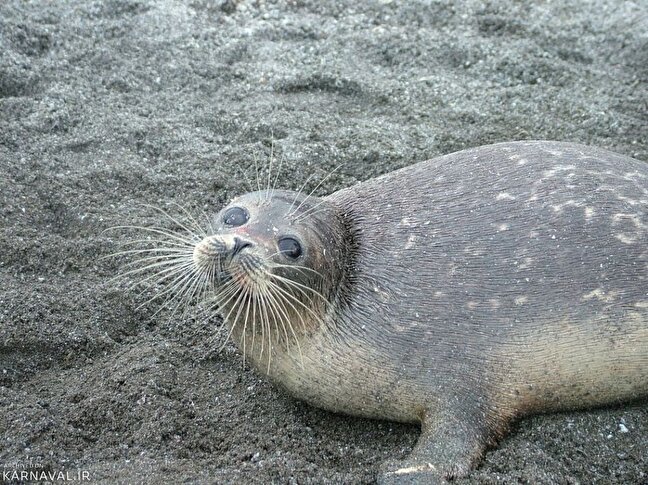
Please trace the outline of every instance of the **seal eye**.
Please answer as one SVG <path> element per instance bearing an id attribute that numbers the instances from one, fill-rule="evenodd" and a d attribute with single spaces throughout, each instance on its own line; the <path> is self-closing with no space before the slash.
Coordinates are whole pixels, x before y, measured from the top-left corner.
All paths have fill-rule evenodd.
<path id="1" fill-rule="evenodd" d="M 240 207 L 233 207 L 226 210 L 223 216 L 223 221 L 226 225 L 233 226 L 240 226 L 244 224 L 248 221 L 249 217 L 248 212 L 244 209 Z"/>
<path id="2" fill-rule="evenodd" d="M 295 238 L 289 237 L 282 237 L 278 242 L 278 247 L 281 253 L 288 257 L 292 259 L 297 259 L 302 253 L 302 248 L 299 242 Z"/>

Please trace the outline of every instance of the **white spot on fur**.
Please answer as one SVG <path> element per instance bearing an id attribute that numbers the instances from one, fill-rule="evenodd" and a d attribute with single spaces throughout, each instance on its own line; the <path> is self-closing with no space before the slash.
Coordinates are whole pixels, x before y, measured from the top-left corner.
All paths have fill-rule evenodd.
<path id="1" fill-rule="evenodd" d="M 464 247 L 463 252 L 470 255 L 480 257 L 480 256 L 484 256 L 486 253 L 486 248 L 482 247 L 470 245 L 468 246 Z"/>
<path id="2" fill-rule="evenodd" d="M 568 200 L 563 203 L 554 205 L 551 205 L 551 207 L 554 211 L 555 212 L 561 213 L 564 207 L 579 207 L 583 205 L 581 204 L 583 203 L 572 200 Z"/>
<path id="3" fill-rule="evenodd" d="M 522 305 L 528 301 L 528 296 L 524 295 L 516 297 L 514 301 L 515 305 Z"/>
<path id="4" fill-rule="evenodd" d="M 635 237 L 627 234 L 621 233 L 617 234 L 616 233 L 614 237 L 620 241 L 625 244 L 635 244 L 639 240 Z"/>
<path id="5" fill-rule="evenodd" d="M 478 307 L 479 306 L 478 302 L 474 301 L 470 301 L 466 303 L 466 305 L 467 307 L 472 310 Z"/>
<path id="6" fill-rule="evenodd" d="M 413 247 L 415 245 L 416 235 L 412 234 L 408 237 L 407 243 L 406 241 L 405 245 L 405 249 L 409 249 Z"/>
<path id="7" fill-rule="evenodd" d="M 515 197 L 508 193 L 504 192 L 497 193 L 496 200 L 515 200 Z"/>
<path id="8" fill-rule="evenodd" d="M 404 217 L 400 222 L 400 226 L 411 227 L 415 227 L 417 224 L 416 220 L 412 217 Z"/>
<path id="9" fill-rule="evenodd" d="M 585 207 L 584 211 L 585 217 L 586 220 L 588 221 L 592 219 L 595 214 L 595 212 L 594 208 L 590 207 Z"/>
<path id="10" fill-rule="evenodd" d="M 532 259 L 534 258 L 526 257 L 522 260 L 524 261 L 517 267 L 520 269 L 528 269 L 532 264 L 534 260 Z"/>
<path id="11" fill-rule="evenodd" d="M 638 308 L 648 308 L 648 301 L 640 301 L 636 303 L 635 304 L 634 306 Z"/>
<path id="12" fill-rule="evenodd" d="M 635 172 L 628 172 L 624 174 L 624 178 L 628 180 L 633 180 L 636 178 L 642 179 L 647 177 L 646 176 L 637 171 L 633 171 Z"/>
<path id="13" fill-rule="evenodd" d="M 439 298 L 445 296 L 445 293 L 441 291 L 435 291 L 433 295 L 434 297 Z"/>
<path id="14" fill-rule="evenodd" d="M 559 165 L 558 165 L 550 169 L 543 172 L 543 177 L 546 178 L 550 178 L 556 175 L 557 173 L 565 171 L 573 170 L 576 168 L 572 165 L 565 166 Z"/>
<path id="15" fill-rule="evenodd" d="M 393 472 L 388 472 L 387 474 L 399 475 L 403 474 L 407 474 L 415 472 L 426 471 L 430 470 L 431 471 L 436 470 L 436 467 L 430 463 L 426 464 L 403 468 L 397 470 Z"/>
<path id="16" fill-rule="evenodd" d="M 502 224 L 498 224 L 497 227 L 498 232 L 500 232 L 508 230 L 510 226 L 508 225 L 510 224 L 503 223 Z"/>
<path id="17" fill-rule="evenodd" d="M 607 303 L 609 303 L 615 300 L 619 293 L 619 291 L 610 291 L 606 293 L 602 288 L 597 288 L 586 294 L 584 294 L 582 299 L 586 301 L 591 300 L 595 298 L 600 301 Z"/>
<path id="18" fill-rule="evenodd" d="M 558 150 L 554 150 L 546 148 L 543 150 L 547 153 L 556 157 L 561 157 L 563 156 L 563 152 Z"/>
<path id="19" fill-rule="evenodd" d="M 617 213 L 612 216 L 612 220 L 613 224 L 617 224 L 625 220 L 629 220 L 637 229 L 643 230 L 647 228 L 646 224 L 641 221 L 638 214 Z"/>

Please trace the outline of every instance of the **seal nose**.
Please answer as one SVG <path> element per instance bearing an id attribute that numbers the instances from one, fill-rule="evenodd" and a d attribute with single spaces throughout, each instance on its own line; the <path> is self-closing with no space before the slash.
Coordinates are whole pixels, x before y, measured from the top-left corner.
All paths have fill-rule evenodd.
<path id="1" fill-rule="evenodd" d="M 252 244 L 251 242 L 245 241 L 238 237 L 234 237 L 234 246 L 232 252 L 232 256 L 236 255 L 245 248 L 253 245 Z"/>

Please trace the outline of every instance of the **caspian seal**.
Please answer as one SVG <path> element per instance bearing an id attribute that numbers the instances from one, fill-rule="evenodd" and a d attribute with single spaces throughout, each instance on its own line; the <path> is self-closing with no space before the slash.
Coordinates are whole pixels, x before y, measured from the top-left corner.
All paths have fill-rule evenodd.
<path id="1" fill-rule="evenodd" d="M 237 197 L 214 217 L 213 230 L 186 244 L 183 262 L 220 308 L 230 334 L 257 369 L 301 400 L 328 410 L 360 416 L 421 424 L 422 432 L 416 447 L 405 462 L 386 464 L 382 482 L 461 477 L 473 469 L 486 447 L 503 435 L 514 418 L 533 413 L 604 405 L 648 396 L 648 164 L 601 149 L 568 143 L 536 141 L 503 143 L 470 149 L 422 162 L 319 198 L 287 191 L 262 190 Z"/>

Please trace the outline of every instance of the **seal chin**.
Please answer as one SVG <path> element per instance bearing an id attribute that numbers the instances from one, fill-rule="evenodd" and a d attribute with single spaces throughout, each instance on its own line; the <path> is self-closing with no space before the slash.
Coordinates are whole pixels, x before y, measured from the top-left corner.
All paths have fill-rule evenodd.
<path id="1" fill-rule="evenodd" d="M 263 291 L 268 285 L 268 269 L 263 258 L 255 254 L 243 252 L 233 256 L 229 262 L 229 271 L 232 276 L 240 286 L 246 289 L 254 291 Z"/>

